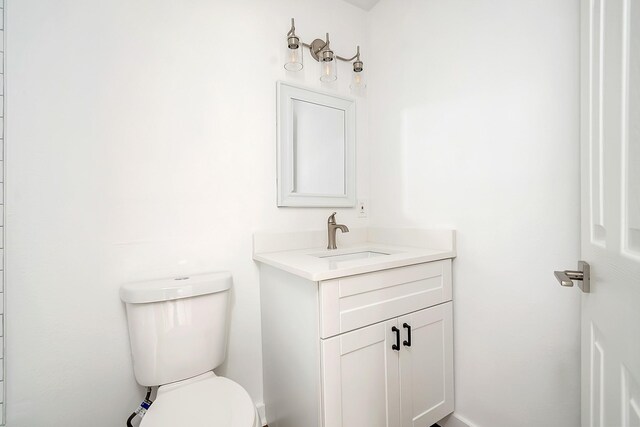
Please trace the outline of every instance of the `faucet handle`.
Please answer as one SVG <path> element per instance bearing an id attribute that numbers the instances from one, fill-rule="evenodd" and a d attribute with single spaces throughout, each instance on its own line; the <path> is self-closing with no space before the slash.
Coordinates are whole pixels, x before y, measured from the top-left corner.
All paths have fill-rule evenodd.
<path id="1" fill-rule="evenodd" d="M 335 216 L 337 213 L 338 212 L 333 212 L 329 217 L 327 221 L 328 224 L 332 224 L 335 225 L 336 223 Z"/>

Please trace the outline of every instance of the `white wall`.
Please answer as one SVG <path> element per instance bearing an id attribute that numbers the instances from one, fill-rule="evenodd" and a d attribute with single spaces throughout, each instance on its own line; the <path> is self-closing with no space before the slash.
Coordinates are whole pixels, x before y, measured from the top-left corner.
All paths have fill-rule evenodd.
<path id="1" fill-rule="evenodd" d="M 346 55 L 360 42 L 370 79 L 368 100 L 359 102 L 359 198 L 370 198 L 372 221 L 380 225 L 444 226 L 459 229 L 459 256 L 455 263 L 456 411 L 478 427 L 536 426 L 543 423 L 566 427 L 579 425 L 578 292 L 558 287 L 551 270 L 574 265 L 578 252 L 578 0 L 383 0 L 368 14 L 338 0 L 206 1 L 79 1 L 7 0 L 7 298 L 8 420 L 11 427 L 78 425 L 119 426 L 141 397 L 131 370 L 124 311 L 116 293 L 121 283 L 131 280 L 229 268 L 236 278 L 228 363 L 220 371 L 244 385 L 258 402 L 262 399 L 258 275 L 251 258 L 251 232 L 261 229 L 323 228 L 327 209 L 276 209 L 275 204 L 275 79 L 289 79 L 317 87 L 317 64 L 306 55 L 304 73 L 287 76 L 282 67 L 282 47 L 290 16 L 297 18 L 298 31 L 305 41 L 330 30 L 335 50 Z M 354 227 L 368 224 L 351 210 L 339 210 L 339 219 Z M 349 67 L 344 63 L 336 90 L 347 93 Z"/>
<path id="2" fill-rule="evenodd" d="M 290 17 L 296 17 L 299 34 L 306 41 L 331 31 L 334 50 L 346 57 L 359 43 L 367 53 L 366 13 L 339 0 L 196 1 L 142 0 L 85 1 L 9 0 L 7 4 L 7 161 L 7 176 L 8 422 L 11 427 L 122 425 L 143 394 L 135 382 L 131 367 L 124 309 L 117 290 L 126 281 L 228 268 L 235 278 L 228 362 L 218 371 L 240 382 L 258 402 L 262 400 L 261 355 L 258 273 L 250 255 L 253 230 L 322 229 L 329 209 L 276 209 L 275 160 L 275 80 L 286 79 L 319 87 L 317 64 L 306 54 L 303 74 L 287 76 L 283 68 L 283 48 Z M 367 106 L 359 100 L 358 187 L 359 196 L 368 198 Z M 368 224 L 351 209 L 339 209 L 338 220 L 355 227 Z M 338 83 L 333 89 L 348 95 L 349 64 L 342 64 Z"/>
<path id="3" fill-rule="evenodd" d="M 452 227 L 458 230 L 458 257 L 454 264 L 456 413 L 477 427 L 579 426 L 579 291 L 560 287 L 553 277 L 553 270 L 574 266 L 578 258 L 579 233 L 578 130 L 578 43 L 579 5 L 577 0 L 411 0 L 403 1 L 383 0 L 370 12 L 372 57 L 368 57 L 371 151 L 372 223 L 383 225 L 413 225 L 429 227 Z"/>

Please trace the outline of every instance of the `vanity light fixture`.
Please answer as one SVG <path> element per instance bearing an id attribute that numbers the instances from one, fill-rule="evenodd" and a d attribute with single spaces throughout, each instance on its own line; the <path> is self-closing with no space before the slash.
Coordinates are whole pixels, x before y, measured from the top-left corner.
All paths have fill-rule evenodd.
<path id="1" fill-rule="evenodd" d="M 348 62 L 353 62 L 353 73 L 350 88 L 357 91 L 366 87 L 364 80 L 364 70 L 363 63 L 360 58 L 360 48 L 358 45 L 356 54 L 349 58 L 342 57 L 335 54 L 330 46 L 329 34 L 327 32 L 325 40 L 319 39 L 315 39 L 309 44 L 300 41 L 300 38 L 296 35 L 294 19 L 292 17 L 291 22 L 291 28 L 287 34 L 287 50 L 286 55 L 287 61 L 284 66 L 287 71 L 300 71 L 303 67 L 303 53 L 301 48 L 305 47 L 309 48 L 312 58 L 319 62 L 320 66 L 320 80 L 324 82 L 329 82 L 337 80 L 337 60 Z"/>

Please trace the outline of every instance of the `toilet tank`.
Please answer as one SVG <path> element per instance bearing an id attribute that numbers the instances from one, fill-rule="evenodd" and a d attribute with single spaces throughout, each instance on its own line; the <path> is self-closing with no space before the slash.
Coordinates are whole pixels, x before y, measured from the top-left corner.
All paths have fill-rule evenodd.
<path id="1" fill-rule="evenodd" d="M 144 386 L 156 386 L 178 381 L 202 374 L 219 366 L 225 360 L 228 311 L 228 294 L 233 280 L 229 272 L 219 272 L 191 276 L 132 283 L 121 286 L 120 297 L 126 304 L 127 317 L 134 371 L 137 382 Z"/>

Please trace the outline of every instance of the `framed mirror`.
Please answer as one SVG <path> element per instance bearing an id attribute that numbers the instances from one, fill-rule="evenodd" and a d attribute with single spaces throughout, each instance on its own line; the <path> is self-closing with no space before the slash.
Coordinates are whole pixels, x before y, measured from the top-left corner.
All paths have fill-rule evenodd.
<path id="1" fill-rule="evenodd" d="M 355 100 L 308 89 L 283 82 L 277 82 L 277 108 L 278 206 L 317 207 L 354 207 L 356 202 L 355 187 L 355 171 L 356 163 Z"/>

